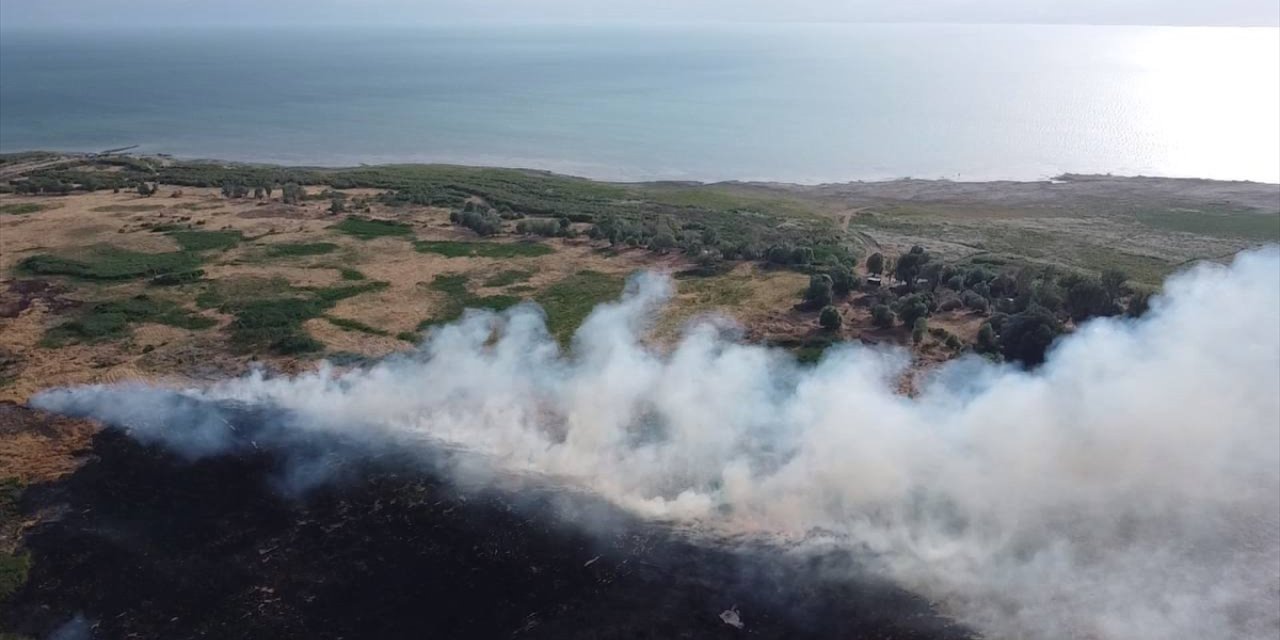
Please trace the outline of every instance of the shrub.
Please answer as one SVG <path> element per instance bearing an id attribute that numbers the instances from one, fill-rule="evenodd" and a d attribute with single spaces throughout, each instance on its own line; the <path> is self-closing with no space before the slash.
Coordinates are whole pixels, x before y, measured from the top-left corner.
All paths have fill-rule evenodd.
<path id="1" fill-rule="evenodd" d="M 881 253 L 877 252 L 869 256 L 866 261 L 866 266 L 868 273 L 875 274 L 881 274 L 884 270 L 884 257 Z"/>
<path id="2" fill-rule="evenodd" d="M 914 288 L 916 280 L 926 263 L 930 262 L 931 256 L 919 246 L 914 246 L 908 253 L 899 257 L 895 266 L 895 276 L 903 282 L 907 283 L 908 287 Z"/>
<path id="3" fill-rule="evenodd" d="M 962 296 L 962 301 L 965 307 L 975 311 L 984 312 L 988 309 L 988 300 L 976 292 L 971 290 L 966 290 Z"/>
<path id="4" fill-rule="evenodd" d="M 562 226 L 559 222 L 551 220 L 523 220 L 516 224 L 516 232 L 522 235 L 535 235 L 545 237 L 555 237 L 563 235 L 567 230 L 568 226 Z"/>
<path id="5" fill-rule="evenodd" d="M 295 183 L 285 183 L 281 189 L 281 199 L 284 204 L 297 204 L 306 200 L 307 193 L 305 188 Z"/>
<path id="6" fill-rule="evenodd" d="M 249 195 L 250 191 L 248 186 L 238 181 L 232 180 L 227 180 L 222 183 L 221 192 L 224 197 L 231 198 L 243 198 Z"/>
<path id="7" fill-rule="evenodd" d="M 878 304 L 871 309 L 873 323 L 878 327 L 883 328 L 889 328 L 894 324 L 895 316 L 891 309 L 886 304 Z"/>
<path id="8" fill-rule="evenodd" d="M 1110 268 L 1102 272 L 1100 280 L 1101 285 L 1111 299 L 1113 303 L 1124 295 L 1128 278 L 1126 273 L 1118 269 Z"/>
<path id="9" fill-rule="evenodd" d="M 1027 310 L 1009 317 L 1004 323 L 999 332 L 1001 352 L 1006 360 L 1021 362 L 1028 366 L 1035 366 L 1044 362 L 1046 351 L 1062 331 L 1062 327 L 1052 312 L 1042 307 L 1034 306 Z"/>
<path id="10" fill-rule="evenodd" d="M 995 331 L 991 322 L 985 322 L 981 326 L 977 335 L 975 346 L 978 351 L 988 353 L 998 353 L 999 347 L 997 336 Z"/>
<path id="11" fill-rule="evenodd" d="M 1139 317 L 1146 313 L 1149 308 L 1149 304 L 1151 295 L 1149 292 L 1140 291 L 1132 294 L 1128 301 L 1126 309 L 1126 315 L 1133 317 Z"/>
<path id="12" fill-rule="evenodd" d="M 838 296 L 846 296 L 852 291 L 860 287 L 861 281 L 853 272 L 849 267 L 842 265 L 837 265 L 828 270 L 828 275 L 832 281 L 833 293 Z"/>
<path id="13" fill-rule="evenodd" d="M 918 345 L 922 343 L 928 331 L 928 323 L 926 317 L 920 317 L 914 320 L 912 327 L 912 340 L 914 344 Z"/>
<path id="14" fill-rule="evenodd" d="M 809 284 L 804 297 L 805 304 L 813 308 L 820 308 L 829 305 L 833 298 L 833 285 L 831 277 L 824 274 L 816 274 L 810 277 Z"/>
<path id="15" fill-rule="evenodd" d="M 502 218 L 491 212 L 464 211 L 456 216 L 456 224 L 469 229 L 482 236 L 492 236 L 500 232 L 502 228 Z"/>
<path id="16" fill-rule="evenodd" d="M 965 306 L 960 297 L 948 294 L 938 305 L 938 310 L 945 312 L 957 310 Z"/>
<path id="17" fill-rule="evenodd" d="M 1079 323 L 1091 317 L 1114 315 L 1118 310 L 1112 298 L 1100 282 L 1089 278 L 1083 278 L 1074 282 L 1067 291 L 1065 302 L 1066 309 L 1073 321 Z"/>
<path id="18" fill-rule="evenodd" d="M 917 294 L 913 294 L 902 299 L 898 303 L 897 314 L 904 326 L 913 326 L 917 320 L 926 317 L 930 314 L 928 303 L 924 296 Z"/>
<path id="19" fill-rule="evenodd" d="M 822 328 L 828 331 L 836 331 L 840 329 L 842 325 L 842 318 L 838 310 L 833 306 L 828 305 L 821 310 L 819 317 L 819 323 Z"/>

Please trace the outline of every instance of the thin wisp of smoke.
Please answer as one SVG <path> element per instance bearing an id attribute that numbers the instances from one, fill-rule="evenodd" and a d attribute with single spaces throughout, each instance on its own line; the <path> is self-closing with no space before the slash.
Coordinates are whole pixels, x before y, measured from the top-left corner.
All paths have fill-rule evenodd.
<path id="1" fill-rule="evenodd" d="M 594 492 L 636 513 L 698 526 L 864 550 L 888 576 L 939 601 L 958 616 L 993 637 L 1080 638 L 1271 638 L 1280 628 L 1280 250 L 1241 253 L 1231 266 L 1201 265 L 1171 278 L 1145 317 L 1091 321 L 1055 345 L 1045 365 L 1031 372 L 969 356 L 939 368 L 908 398 L 895 389 L 910 360 L 902 350 L 847 346 L 832 350 L 814 367 L 799 366 L 783 352 L 738 342 L 722 320 L 696 322 L 670 352 L 645 344 L 646 328 L 670 294 L 671 282 L 653 273 L 634 276 L 621 300 L 595 309 L 564 354 L 547 332 L 540 309 L 523 305 L 500 315 L 475 312 L 433 334 L 415 353 L 352 372 L 327 368 L 294 377 L 270 377 L 260 372 L 201 388 L 175 390 L 133 385 L 51 389 L 32 400 L 37 407 L 100 419 L 194 457 L 216 453 L 230 444 L 221 405 L 268 407 L 288 415 L 284 428 L 377 443 L 420 438 L 484 456 L 489 466 L 456 466 L 456 475 L 527 471 Z"/>

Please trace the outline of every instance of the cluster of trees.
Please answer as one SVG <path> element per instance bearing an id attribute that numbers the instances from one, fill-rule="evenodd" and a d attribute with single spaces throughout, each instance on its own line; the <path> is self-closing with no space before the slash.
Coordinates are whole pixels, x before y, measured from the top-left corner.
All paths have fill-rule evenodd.
<path id="1" fill-rule="evenodd" d="M 19 194 L 34 194 L 66 195 L 75 190 L 77 184 L 48 177 L 34 176 L 24 180 L 13 182 L 11 186 L 13 192 Z"/>
<path id="2" fill-rule="evenodd" d="M 451 212 L 450 217 L 451 222 L 469 229 L 482 236 L 492 236 L 501 232 L 503 220 L 495 211 L 487 210 L 472 209 L 468 210 Z"/>
<path id="3" fill-rule="evenodd" d="M 523 235 L 533 235 L 545 237 L 572 237 L 574 233 L 569 218 L 562 217 L 557 219 L 522 220 L 516 224 L 516 233 Z"/>
<path id="4" fill-rule="evenodd" d="M 297 204 L 306 200 L 307 194 L 305 187 L 295 183 L 286 183 L 281 188 L 281 201 L 286 204 Z M 270 194 L 268 190 L 267 194 L 268 198 Z"/>
<path id="5" fill-rule="evenodd" d="M 236 179 L 228 179 L 221 182 L 221 193 L 225 198 L 238 199 L 250 197 L 261 200 L 270 198 L 276 189 L 278 184 L 268 181 L 263 181 L 251 183 Z M 289 204 L 297 204 L 307 199 L 306 189 L 299 184 L 290 182 L 279 186 L 281 193 L 282 202 Z"/>
<path id="6" fill-rule="evenodd" d="M 1140 315 L 1147 309 L 1148 294 L 1129 288 L 1125 273 L 1111 268 L 1096 276 L 1034 266 L 997 270 L 986 264 L 956 265 L 937 260 L 924 248 L 918 246 L 892 260 L 877 252 L 866 259 L 867 272 L 873 275 L 891 274 L 894 285 L 875 288 L 870 311 L 873 324 L 884 329 L 899 325 L 910 329 L 913 341 L 919 345 L 929 334 L 945 335 L 947 345 L 960 349 L 958 338 L 929 326 L 929 317 L 937 312 L 964 310 L 991 315 L 981 328 L 974 346 L 977 351 L 1032 366 L 1042 363 L 1047 349 L 1070 323 L 1081 323 L 1091 318 L 1123 314 Z M 825 308 L 843 293 L 860 288 L 861 283 L 851 271 L 838 266 L 812 276 L 804 295 L 804 307 L 821 310 L 818 323 L 826 329 L 839 328 L 839 311 L 833 307 L 829 313 Z"/>

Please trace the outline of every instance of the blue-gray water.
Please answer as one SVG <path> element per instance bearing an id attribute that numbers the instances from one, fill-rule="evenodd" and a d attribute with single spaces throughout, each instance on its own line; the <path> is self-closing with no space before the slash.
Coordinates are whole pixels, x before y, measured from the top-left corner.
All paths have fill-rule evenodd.
<path id="1" fill-rule="evenodd" d="M 768 179 L 806 182 L 911 177 L 1039 179 L 1067 171 L 1202 177 L 1280 182 L 1280 29 L 1053 26 L 862 25 L 676 26 L 672 27 L 444 27 L 425 29 L 212 30 L 154 33 L 3 33 L 0 37 L 0 152 L 29 149 L 96 150 L 132 144 L 181 156 L 318 165 L 420 161 L 536 167 L 608 179 Z"/>

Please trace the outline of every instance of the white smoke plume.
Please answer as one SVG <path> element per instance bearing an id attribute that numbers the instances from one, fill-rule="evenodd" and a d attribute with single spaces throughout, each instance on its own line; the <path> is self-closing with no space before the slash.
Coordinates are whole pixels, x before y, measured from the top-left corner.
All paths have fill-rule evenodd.
<path id="1" fill-rule="evenodd" d="M 696 323 L 671 352 L 657 351 L 642 340 L 646 327 L 671 292 L 667 279 L 646 273 L 633 279 L 621 301 L 597 308 L 578 333 L 570 356 L 560 352 L 534 306 L 519 307 L 501 315 L 474 313 L 434 334 L 413 356 L 392 358 L 368 369 L 271 378 L 258 373 L 203 388 L 168 390 L 136 386 L 97 386 L 47 391 L 32 401 L 41 408 L 96 417 L 195 456 L 225 447 L 227 427 L 211 407 L 228 401 L 283 410 L 293 416 L 288 427 L 377 442 L 421 438 L 481 454 L 499 469 L 540 474 L 591 490 L 639 514 L 718 530 L 759 534 L 794 543 L 856 548 L 897 581 L 932 598 L 993 638 L 1274 638 L 1280 635 L 1280 252 L 1274 248 L 1240 255 L 1230 267 L 1204 264 L 1170 279 L 1143 319 L 1097 319 L 1057 343 L 1045 365 L 1032 373 L 970 357 L 942 367 L 910 398 L 895 391 L 909 356 L 901 351 L 851 346 L 833 350 L 815 367 L 800 367 L 782 352 L 736 342 L 724 321 Z"/>

